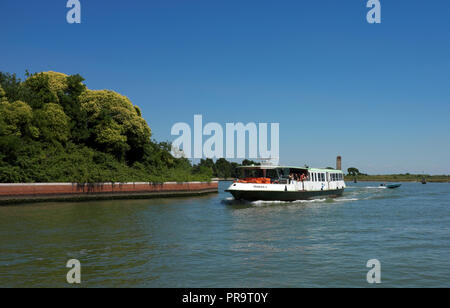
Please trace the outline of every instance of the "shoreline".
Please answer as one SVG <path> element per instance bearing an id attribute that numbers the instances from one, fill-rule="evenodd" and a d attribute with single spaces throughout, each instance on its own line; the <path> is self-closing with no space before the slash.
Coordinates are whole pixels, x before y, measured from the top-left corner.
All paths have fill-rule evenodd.
<path id="1" fill-rule="evenodd" d="M 12 183 L 0 184 L 0 205 L 7 205 L 25 203 L 64 201 L 82 201 L 97 200 L 120 199 L 137 199 L 164 198 L 198 196 L 218 192 L 218 181 L 213 181 L 209 182 L 175 182 L 153 183 L 142 182 L 120 183 L 88 183 L 84 184 L 76 183 Z"/>

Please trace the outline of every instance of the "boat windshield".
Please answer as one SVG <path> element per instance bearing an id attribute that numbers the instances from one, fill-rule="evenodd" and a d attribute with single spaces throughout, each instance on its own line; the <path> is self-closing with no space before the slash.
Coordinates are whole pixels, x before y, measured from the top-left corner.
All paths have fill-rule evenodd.
<path id="1" fill-rule="evenodd" d="M 240 170 L 240 174 L 239 178 L 241 179 L 250 178 L 264 178 L 277 179 L 280 177 L 279 176 L 276 169 L 245 169 L 245 168 Z"/>

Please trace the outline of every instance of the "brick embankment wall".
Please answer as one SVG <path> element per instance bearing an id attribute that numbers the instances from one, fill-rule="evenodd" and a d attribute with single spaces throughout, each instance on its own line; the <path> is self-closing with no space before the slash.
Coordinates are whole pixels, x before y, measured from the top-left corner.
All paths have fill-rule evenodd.
<path id="1" fill-rule="evenodd" d="M 80 200 L 111 199 L 122 199 L 143 198 L 166 197 L 191 196 L 217 192 L 218 190 L 218 181 L 210 182 L 184 182 L 146 183 L 142 182 L 128 183 L 92 183 L 88 184 L 70 183 L 44 183 L 22 184 L 0 184 L 0 204 L 6 204 L 27 202 L 50 201 Z"/>

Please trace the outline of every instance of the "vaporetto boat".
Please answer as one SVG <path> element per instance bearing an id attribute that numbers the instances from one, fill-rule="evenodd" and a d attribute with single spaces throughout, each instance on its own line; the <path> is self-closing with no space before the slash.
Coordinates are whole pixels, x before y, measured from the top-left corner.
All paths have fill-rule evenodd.
<path id="1" fill-rule="evenodd" d="M 342 195 L 346 186 L 343 171 L 335 169 L 327 169 L 303 167 L 281 166 L 259 166 L 253 165 L 239 167 L 241 175 L 225 191 L 231 193 L 235 199 L 253 201 L 259 200 L 274 201 L 286 201 L 305 200 L 319 198 L 330 198 L 337 197 Z"/>

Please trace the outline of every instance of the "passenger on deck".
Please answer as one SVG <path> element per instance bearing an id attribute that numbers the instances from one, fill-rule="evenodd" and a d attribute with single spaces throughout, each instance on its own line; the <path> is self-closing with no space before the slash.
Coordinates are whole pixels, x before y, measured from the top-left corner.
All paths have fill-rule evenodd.
<path id="1" fill-rule="evenodd" d="M 305 186 L 304 182 L 306 178 L 305 174 L 303 172 L 300 177 L 300 179 L 302 183 L 302 188 L 303 192 L 305 190 Z"/>

